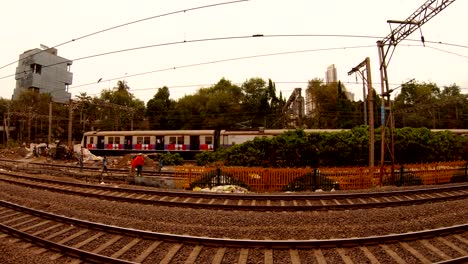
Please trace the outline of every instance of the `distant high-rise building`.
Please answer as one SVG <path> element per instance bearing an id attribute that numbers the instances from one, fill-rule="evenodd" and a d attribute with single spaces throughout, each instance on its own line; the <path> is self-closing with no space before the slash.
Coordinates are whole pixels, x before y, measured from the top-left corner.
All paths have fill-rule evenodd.
<path id="1" fill-rule="evenodd" d="M 326 76 L 325 80 L 327 84 L 337 82 L 338 80 L 337 76 L 337 72 L 334 64 L 333 64 L 329 66 L 328 66 L 325 74 Z"/>
<path id="2" fill-rule="evenodd" d="M 67 103 L 71 100 L 71 95 L 68 91 L 68 86 L 72 83 L 73 75 L 70 71 L 70 67 L 72 63 L 70 60 L 57 56 L 57 49 L 53 48 L 49 48 L 41 45 L 44 49 L 35 49 L 29 50 L 20 55 L 15 77 L 16 81 L 16 87 L 13 92 L 12 99 L 18 99 L 21 93 L 28 90 L 32 90 L 41 93 L 49 93 L 52 97 L 53 102 Z"/>

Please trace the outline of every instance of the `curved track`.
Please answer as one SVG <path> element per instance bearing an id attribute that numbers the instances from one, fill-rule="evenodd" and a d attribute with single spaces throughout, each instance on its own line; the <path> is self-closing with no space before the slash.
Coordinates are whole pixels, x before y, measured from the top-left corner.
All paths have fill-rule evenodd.
<path id="1" fill-rule="evenodd" d="M 231 194 L 178 191 L 157 190 L 126 188 L 97 185 L 67 182 L 22 175 L 11 172 L 0 172 L 0 181 L 23 186 L 62 193 L 115 201 L 166 206 L 223 210 L 279 211 L 342 210 L 402 206 L 458 199 L 464 199 L 468 197 L 468 184 L 461 184 L 446 186 L 439 186 L 435 188 L 428 188 L 385 192 L 363 193 L 354 193 L 288 194 L 275 195 L 261 194 Z"/>
<path id="2" fill-rule="evenodd" d="M 31 249 L 37 254 L 47 254 L 51 260 L 56 260 L 65 254 L 90 261 L 110 263 L 234 263 L 334 263 L 338 262 L 353 263 L 386 263 L 390 262 L 399 263 L 461 263 L 468 260 L 468 224 L 416 232 L 369 237 L 322 240 L 246 240 L 199 237 L 167 234 L 117 227 L 70 218 L 28 208 L 0 200 L 0 228 L 3 233 L 0 237 L 14 236 L 32 243 L 25 246 L 30 248 L 33 244 L 40 247 Z M 52 253 L 46 249 L 51 249 L 58 252 Z"/>

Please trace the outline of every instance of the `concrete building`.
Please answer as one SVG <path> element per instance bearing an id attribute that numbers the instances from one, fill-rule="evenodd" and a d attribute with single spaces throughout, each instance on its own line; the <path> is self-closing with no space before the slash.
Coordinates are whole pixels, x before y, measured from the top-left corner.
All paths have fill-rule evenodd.
<path id="1" fill-rule="evenodd" d="M 334 64 L 333 64 L 329 66 L 328 65 L 325 75 L 326 79 L 325 77 L 326 84 L 333 83 L 338 81 L 337 75 L 337 71 Z"/>
<path id="2" fill-rule="evenodd" d="M 18 99 L 21 93 L 28 90 L 32 90 L 41 93 L 48 93 L 51 95 L 54 102 L 67 103 L 71 100 L 71 93 L 68 92 L 68 86 L 72 84 L 73 74 L 69 71 L 73 61 L 57 56 L 57 49 L 40 46 L 45 49 L 35 49 L 29 50 L 20 55 L 15 77 L 16 81 L 16 87 L 12 96 L 13 100 Z"/>

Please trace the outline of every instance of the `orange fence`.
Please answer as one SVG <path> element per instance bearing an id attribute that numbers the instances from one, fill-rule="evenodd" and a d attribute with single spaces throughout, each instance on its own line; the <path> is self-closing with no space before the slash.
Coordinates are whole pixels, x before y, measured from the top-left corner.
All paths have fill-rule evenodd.
<path id="1" fill-rule="evenodd" d="M 379 182 L 374 180 L 374 174 L 377 169 L 378 172 L 378 169 L 374 167 L 374 169 L 371 173 L 368 167 L 335 167 L 331 168 L 320 168 L 321 174 L 339 183 L 339 188 L 344 190 L 367 189 L 379 185 Z"/>
<path id="2" fill-rule="evenodd" d="M 450 183 L 451 179 L 456 173 L 460 173 L 461 169 L 468 164 L 464 161 L 456 161 L 454 162 L 437 163 L 423 164 L 409 164 L 403 166 L 404 173 L 407 174 L 413 175 L 421 179 L 423 184 L 426 185 L 441 184 Z M 401 166 L 398 167 L 401 169 Z"/>
<path id="3" fill-rule="evenodd" d="M 222 169 L 222 171 L 229 175 L 246 184 L 250 187 L 252 191 L 265 191 L 267 192 L 280 191 L 287 185 L 293 181 L 297 178 L 311 172 L 311 169 L 299 168 L 293 168 L 289 169 L 283 168 L 254 168 L 232 167 L 227 167 Z"/>
<path id="4" fill-rule="evenodd" d="M 427 185 L 449 183 L 454 175 L 466 174 L 467 162 L 465 161 L 423 164 L 409 164 L 402 166 L 396 164 L 393 168 L 393 175 L 391 166 L 377 167 L 372 168 L 366 167 L 347 167 L 319 168 L 315 170 L 312 168 L 261 168 L 239 167 L 221 167 L 218 175 L 215 167 L 180 166 L 175 167 L 175 179 L 177 188 L 189 188 L 191 183 L 202 180 L 204 176 L 212 177 L 208 183 L 215 185 L 220 183 L 215 181 L 216 177 L 221 177 L 221 183 L 228 177 L 247 185 L 251 191 L 260 192 L 268 192 L 281 191 L 287 186 L 293 184 L 294 181 L 302 177 L 307 177 L 309 185 L 313 179 L 313 186 L 319 188 L 325 184 L 339 184 L 339 189 L 348 190 L 366 189 L 384 185 L 409 185 L 422 184 Z M 322 180 L 326 178 L 326 182 Z"/>

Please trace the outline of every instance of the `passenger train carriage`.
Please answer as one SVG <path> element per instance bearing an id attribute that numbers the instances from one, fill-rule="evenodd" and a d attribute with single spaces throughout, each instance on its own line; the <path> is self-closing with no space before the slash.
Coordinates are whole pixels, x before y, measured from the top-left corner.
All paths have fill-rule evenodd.
<path id="1" fill-rule="evenodd" d="M 168 152 L 181 153 L 183 157 L 192 158 L 196 154 L 203 151 L 210 151 L 215 149 L 215 130 L 195 130 L 148 131 L 95 131 L 85 132 L 82 141 L 82 145 L 88 149 L 94 154 L 99 155 L 121 155 L 129 153 L 161 153 Z"/>
<path id="2" fill-rule="evenodd" d="M 185 159 L 193 159 L 196 154 L 205 151 L 211 151 L 215 150 L 219 147 L 229 147 L 236 144 L 240 144 L 258 137 L 271 137 L 282 134 L 289 130 L 285 129 L 261 129 L 253 131 L 203 130 L 158 130 L 136 131 L 92 131 L 84 133 L 81 145 L 87 148 L 95 155 L 122 155 L 130 153 L 164 153 L 168 152 L 181 154 Z M 305 133 L 339 132 L 344 130 L 338 129 L 304 129 Z M 456 129 L 454 130 L 448 130 L 457 134 L 464 135 L 468 135 L 468 130 L 464 129 Z M 435 132 L 444 130 L 431 130 Z"/>

